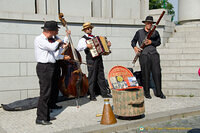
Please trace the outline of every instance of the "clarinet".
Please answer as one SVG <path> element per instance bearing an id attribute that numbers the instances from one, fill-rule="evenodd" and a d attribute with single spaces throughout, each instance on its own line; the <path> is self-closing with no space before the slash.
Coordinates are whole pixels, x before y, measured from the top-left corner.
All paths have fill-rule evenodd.
<path id="1" fill-rule="evenodd" d="M 165 12 L 166 11 L 163 11 L 159 18 L 154 26 L 149 32 L 143 41 L 140 47 L 141 51 L 138 52 L 135 56 L 132 63 L 133 63 L 133 65 L 134 67 L 137 60 L 141 54 L 141 53 L 145 46 L 145 43 L 144 43 L 146 39 L 150 39 L 151 36 L 155 30 L 163 16 L 164 16 Z"/>

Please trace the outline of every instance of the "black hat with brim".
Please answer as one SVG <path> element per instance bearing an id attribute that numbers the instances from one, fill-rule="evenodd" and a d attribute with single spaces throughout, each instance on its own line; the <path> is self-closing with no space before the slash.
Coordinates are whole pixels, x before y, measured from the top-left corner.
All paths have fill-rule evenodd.
<path id="1" fill-rule="evenodd" d="M 57 24 L 57 22 L 55 21 L 46 21 L 44 24 L 44 26 L 40 28 L 50 31 L 55 31 L 59 28 L 60 28 Z"/>
<path id="2" fill-rule="evenodd" d="M 147 16 L 145 20 L 141 22 L 143 22 L 144 23 L 146 22 L 157 23 L 153 21 L 153 17 L 151 16 Z"/>

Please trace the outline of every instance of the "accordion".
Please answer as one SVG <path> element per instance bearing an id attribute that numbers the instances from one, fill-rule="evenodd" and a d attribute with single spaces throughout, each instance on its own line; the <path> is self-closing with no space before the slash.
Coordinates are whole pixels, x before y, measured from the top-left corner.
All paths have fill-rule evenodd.
<path id="1" fill-rule="evenodd" d="M 91 49 L 90 50 L 91 54 L 93 58 L 98 56 L 101 55 L 109 55 L 111 52 L 108 46 L 108 42 L 106 37 L 101 36 L 97 36 L 92 39 L 86 41 L 88 42 L 85 43 L 90 44 L 94 47 Z"/>

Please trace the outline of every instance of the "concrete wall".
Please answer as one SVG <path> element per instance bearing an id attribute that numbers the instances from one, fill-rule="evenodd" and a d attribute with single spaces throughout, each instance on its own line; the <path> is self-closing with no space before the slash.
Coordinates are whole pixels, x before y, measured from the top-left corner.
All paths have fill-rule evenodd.
<path id="1" fill-rule="evenodd" d="M 34 56 L 33 39 L 42 32 L 41 28 L 44 20 L 55 20 L 59 22 L 58 17 L 58 2 L 54 0 L 43 1 L 39 0 L 33 1 L 35 0 L 1 0 L 0 3 L 0 46 L 0 103 L 7 103 L 18 100 L 39 95 L 39 90 L 38 79 L 36 75 L 35 68 L 36 64 Z M 138 0 L 75 0 L 60 0 L 60 9 L 64 14 L 72 33 L 72 39 L 76 48 L 78 41 L 84 33 L 81 31 L 83 23 L 89 21 L 96 27 L 92 30 L 95 35 L 101 35 L 106 36 L 112 43 L 111 54 L 103 57 L 104 59 L 105 76 L 106 78 L 109 71 L 114 65 L 120 65 L 128 67 L 132 67 L 131 63 L 134 56 L 133 50 L 131 46 L 131 41 L 136 31 L 144 26 L 141 21 L 150 13 L 155 16 L 156 21 L 156 11 L 147 11 L 148 9 L 141 10 L 141 7 L 148 7 L 148 0 L 142 2 Z M 162 40 L 166 41 L 167 37 L 165 34 L 170 33 L 169 29 L 171 25 L 166 16 L 160 23 L 160 27 L 156 28 L 161 33 Z M 65 36 L 65 28 L 60 25 L 61 28 L 59 34 L 61 38 Z M 16 7 L 9 8 L 5 8 L 10 2 Z M 87 73 L 86 66 L 82 65 L 83 72 Z M 83 60 L 85 60 L 85 53 L 81 53 Z M 138 63 L 135 70 L 139 69 Z M 157 16 L 162 11 L 158 11 Z"/>
<path id="2" fill-rule="evenodd" d="M 182 24 L 185 23 L 193 21 L 197 21 L 200 22 L 200 7 L 199 9 L 200 1 L 198 0 L 179 0 L 179 18 L 178 18 L 179 20 Z"/>

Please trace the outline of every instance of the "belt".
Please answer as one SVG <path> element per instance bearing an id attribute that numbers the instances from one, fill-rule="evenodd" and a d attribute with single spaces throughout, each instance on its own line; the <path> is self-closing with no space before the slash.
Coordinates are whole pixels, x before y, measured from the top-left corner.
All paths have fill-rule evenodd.
<path id="1" fill-rule="evenodd" d="M 44 63 L 38 62 L 38 64 L 54 64 L 56 63 L 52 63 L 50 62 Z"/>

